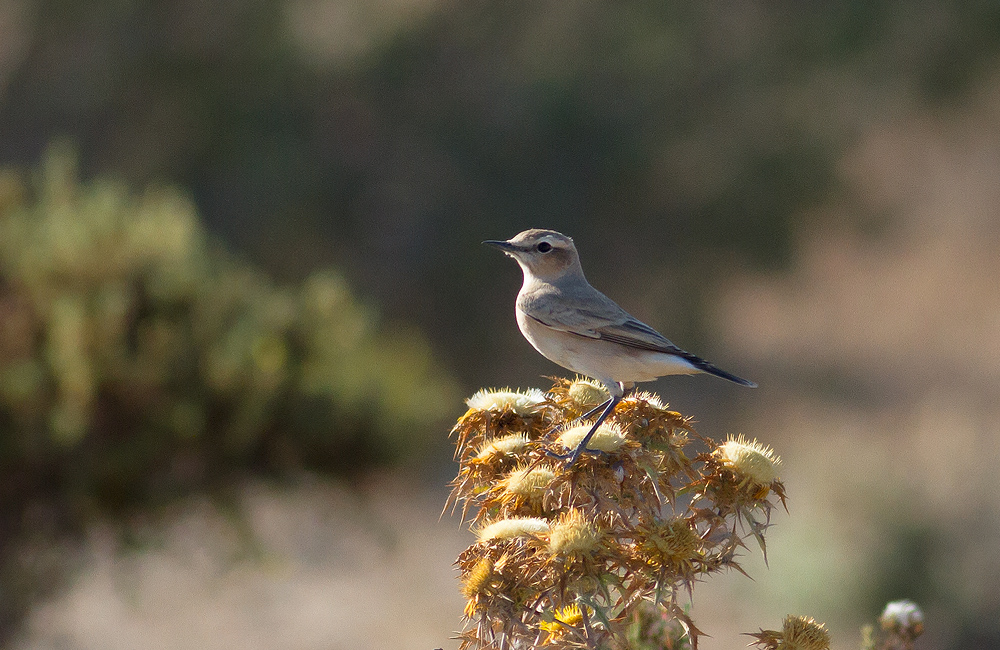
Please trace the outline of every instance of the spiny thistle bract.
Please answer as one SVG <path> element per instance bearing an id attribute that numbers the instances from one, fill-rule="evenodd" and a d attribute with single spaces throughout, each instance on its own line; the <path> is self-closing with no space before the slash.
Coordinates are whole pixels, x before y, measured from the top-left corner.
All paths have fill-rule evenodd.
<path id="1" fill-rule="evenodd" d="M 609 647 L 624 650 L 639 626 L 648 637 L 680 639 L 696 648 L 699 633 L 682 602 L 701 579 L 729 568 L 740 570 L 737 553 L 751 535 L 761 543 L 775 505 L 784 502 L 784 489 L 777 475 L 778 460 L 767 447 L 738 438 L 720 445 L 695 433 L 689 420 L 646 393 L 632 394 L 621 402 L 588 446 L 596 452 L 583 454 L 571 468 L 552 457 L 578 444 L 590 426 L 575 420 L 607 396 L 594 382 L 558 380 L 549 392 L 481 391 L 468 401 L 469 410 L 454 427 L 460 466 L 449 502 L 471 520 L 479 539 L 458 557 L 468 625 L 460 637 L 462 650 L 546 647 L 561 648 Z"/>

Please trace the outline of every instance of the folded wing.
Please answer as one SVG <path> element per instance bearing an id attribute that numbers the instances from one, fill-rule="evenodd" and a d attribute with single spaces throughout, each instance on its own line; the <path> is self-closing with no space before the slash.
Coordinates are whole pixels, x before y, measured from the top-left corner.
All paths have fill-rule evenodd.
<path id="1" fill-rule="evenodd" d="M 540 314 L 538 310 L 525 310 L 528 316 L 548 327 L 583 337 L 611 342 L 628 348 L 674 355 L 683 359 L 699 370 L 749 387 L 757 387 L 754 382 L 741 378 L 719 368 L 707 361 L 678 347 L 649 326 L 630 315 L 615 303 L 601 294 L 602 300 L 597 301 L 590 299 L 584 304 L 564 300 L 559 302 L 559 306 Z"/>

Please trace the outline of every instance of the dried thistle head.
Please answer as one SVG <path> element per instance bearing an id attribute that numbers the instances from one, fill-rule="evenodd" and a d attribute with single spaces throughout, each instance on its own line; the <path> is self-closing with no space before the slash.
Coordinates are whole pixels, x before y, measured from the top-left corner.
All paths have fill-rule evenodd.
<path id="1" fill-rule="evenodd" d="M 609 396 L 605 387 L 601 383 L 585 377 L 577 376 L 571 380 L 563 378 L 553 378 L 554 384 L 548 392 L 549 399 L 570 417 L 576 417 L 586 412 L 607 400 Z"/>
<path id="2" fill-rule="evenodd" d="M 881 643 L 876 646 L 874 629 L 869 625 L 868 640 L 871 647 L 883 650 L 912 650 L 915 640 L 924 632 L 924 617 L 923 613 L 917 604 L 909 600 L 901 600 L 888 603 L 878 620 L 882 630 Z"/>
<path id="3" fill-rule="evenodd" d="M 692 459 L 688 457 L 684 450 L 691 442 L 689 434 L 693 432 L 692 421 L 676 411 L 672 411 L 653 394 L 642 392 L 638 392 L 624 398 L 616 409 L 616 416 L 626 436 L 639 443 L 650 453 L 657 455 L 661 473 L 665 475 L 692 474 Z"/>
<path id="4" fill-rule="evenodd" d="M 515 517 L 495 521 L 485 526 L 478 531 L 479 542 L 489 542 L 495 540 L 506 540 L 518 537 L 535 537 L 548 532 L 550 527 L 549 523 L 546 519 L 535 517 Z"/>
<path id="5" fill-rule="evenodd" d="M 587 444 L 587 449 L 611 453 L 619 451 L 626 444 L 626 439 L 618 427 L 613 424 L 603 423 L 595 432 Z M 557 443 L 566 449 L 574 449 L 582 442 L 592 425 L 584 424 L 565 430 L 557 439 Z"/>
<path id="6" fill-rule="evenodd" d="M 641 559 L 660 570 L 668 570 L 673 575 L 689 583 L 694 580 L 694 575 L 697 571 L 697 564 L 706 554 L 705 544 L 695 529 L 686 518 L 676 517 L 663 521 L 657 521 L 638 529 L 637 545 L 636 549 Z"/>
<path id="7" fill-rule="evenodd" d="M 529 439 L 527 433 L 515 433 L 494 439 L 481 446 L 475 456 L 476 460 L 485 461 L 494 461 L 504 458 L 516 458 L 525 451 L 529 443 Z"/>
<path id="8" fill-rule="evenodd" d="M 466 575 L 462 577 L 462 592 L 465 597 L 470 600 L 476 599 L 479 595 L 484 594 L 487 590 L 491 581 L 494 577 L 494 560 L 489 557 L 483 557 L 478 561 Z"/>
<path id="9" fill-rule="evenodd" d="M 592 380 L 578 377 L 567 387 L 567 396 L 579 407 L 587 409 L 594 407 L 605 402 L 610 397 L 605 387 L 599 382 Z"/>
<path id="10" fill-rule="evenodd" d="M 555 477 L 556 473 L 555 468 L 548 464 L 522 466 L 509 473 L 501 483 L 504 490 L 509 494 L 527 498 L 536 498 L 545 490 Z"/>
<path id="11" fill-rule="evenodd" d="M 527 432 L 520 432 L 506 435 L 483 442 L 473 451 L 471 447 L 463 452 L 466 458 L 463 464 L 463 472 L 460 478 L 470 484 L 475 490 L 493 484 L 503 475 L 525 462 L 532 443 Z"/>
<path id="12" fill-rule="evenodd" d="M 525 391 L 517 391 L 509 389 L 493 390 L 482 389 L 466 400 L 468 407 L 474 411 L 488 411 L 496 413 L 511 411 L 522 417 L 530 415 L 536 412 L 539 406 L 545 403 L 546 397 L 541 390 L 532 388 Z"/>
<path id="13" fill-rule="evenodd" d="M 917 604 L 909 600 L 901 600 L 888 603 L 880 617 L 879 621 L 882 629 L 891 632 L 902 633 L 915 638 L 923 633 L 924 616 L 922 611 Z"/>
<path id="14" fill-rule="evenodd" d="M 573 509 L 562 514 L 550 528 L 548 545 L 547 549 L 550 554 L 564 556 L 576 554 L 589 554 L 598 548 L 602 538 L 601 532 L 595 524 L 589 520 L 581 510 Z"/>
<path id="15" fill-rule="evenodd" d="M 765 630 L 750 635 L 758 640 L 751 645 L 756 645 L 765 650 L 830 650 L 830 638 L 829 633 L 823 624 L 810 617 L 789 615 L 785 618 L 781 631 Z"/>
<path id="16" fill-rule="evenodd" d="M 644 601 L 637 606 L 632 613 L 625 635 L 626 643 L 621 646 L 623 650 L 657 650 L 661 649 L 678 650 L 688 650 L 692 647 L 688 637 L 688 633 L 683 623 L 673 616 L 669 610 L 661 605 L 648 601 Z"/>
<path id="17" fill-rule="evenodd" d="M 457 440 L 455 458 L 460 461 L 460 472 L 452 483 L 453 491 L 448 503 L 456 506 L 463 501 L 463 519 L 471 503 L 470 498 L 495 485 L 496 481 L 511 470 L 532 460 L 532 441 L 538 439 L 552 424 L 554 414 L 546 395 L 539 390 L 513 391 L 505 389 L 498 391 L 481 390 L 466 401 L 470 408 L 458 421 L 452 431 Z"/>
<path id="18" fill-rule="evenodd" d="M 671 433 L 692 430 L 691 419 L 685 417 L 678 412 L 673 411 L 654 394 L 646 392 L 635 392 L 623 398 L 616 409 L 616 413 L 621 413 L 622 419 L 628 421 L 633 425 L 632 429 L 638 434 L 640 438 L 653 440 Z"/>
<path id="19" fill-rule="evenodd" d="M 543 498 L 556 476 L 556 468 L 547 463 L 522 464 L 508 473 L 493 488 L 497 493 L 498 512 L 511 515 L 540 514 L 544 511 L 543 504 Z"/>
<path id="20" fill-rule="evenodd" d="M 770 447 L 760 444 L 756 439 L 749 441 L 741 433 L 736 439 L 730 438 L 722 445 L 717 448 L 715 452 L 724 466 L 734 472 L 741 480 L 751 482 L 757 486 L 768 487 L 777 477 L 777 471 L 781 464 L 781 460 Z"/>
<path id="21" fill-rule="evenodd" d="M 698 458 L 705 463 L 700 477 L 695 483 L 705 497 L 712 501 L 718 512 L 725 516 L 734 515 L 750 524 L 763 549 L 763 538 L 758 533 L 768 524 L 773 503 L 767 499 L 771 493 L 775 494 L 783 505 L 785 501 L 784 487 L 776 474 L 781 461 L 770 448 L 755 441 L 749 441 L 741 435 L 716 446 L 710 454 L 703 454 Z M 763 514 L 763 521 L 753 514 L 758 511 Z"/>

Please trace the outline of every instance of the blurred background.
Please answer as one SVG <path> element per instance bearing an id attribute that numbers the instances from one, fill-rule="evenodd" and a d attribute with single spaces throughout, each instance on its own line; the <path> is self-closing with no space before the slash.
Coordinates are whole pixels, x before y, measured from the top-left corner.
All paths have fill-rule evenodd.
<path id="1" fill-rule="evenodd" d="M 773 446 L 782 457 L 790 508 L 769 532 L 768 562 L 699 586 L 692 609 L 708 650 L 746 645 L 741 633 L 777 627 L 786 613 L 811 615 L 830 625 L 836 648 L 854 648 L 887 599 L 910 597 L 925 607 L 928 631 L 918 648 L 1000 647 L 1000 208 L 1000 4 L 920 0 L 707 3 L 393 0 L 0 0 L 0 642 L 11 648 L 455 648 L 462 607 L 452 561 L 472 538 L 454 517 L 437 520 L 453 470 L 447 432 L 469 394 L 483 386 L 549 387 L 544 375 L 562 374 L 523 341 L 512 318 L 520 270 L 480 240 L 507 238 L 528 227 L 552 227 L 575 237 L 591 282 L 682 346 L 762 385 L 754 392 L 705 377 L 668 379 L 650 386 L 715 439 L 741 432 Z"/>

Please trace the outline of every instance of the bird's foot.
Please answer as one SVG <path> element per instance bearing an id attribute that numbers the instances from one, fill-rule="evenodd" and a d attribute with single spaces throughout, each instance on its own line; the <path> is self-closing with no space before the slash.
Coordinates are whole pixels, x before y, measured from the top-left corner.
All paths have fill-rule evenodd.
<path id="1" fill-rule="evenodd" d="M 605 452 L 599 450 L 587 448 L 588 449 L 580 449 L 578 448 L 564 454 L 560 454 L 550 450 L 546 450 L 546 454 L 547 456 L 561 460 L 566 460 L 568 461 L 566 465 L 567 468 L 571 467 L 581 455 L 586 454 L 597 456 L 605 455 Z"/>
<path id="2" fill-rule="evenodd" d="M 605 402 L 582 414 L 571 420 L 558 425 L 553 429 L 554 433 L 558 433 L 574 427 L 587 421 L 594 415 L 607 407 L 608 402 Z"/>

